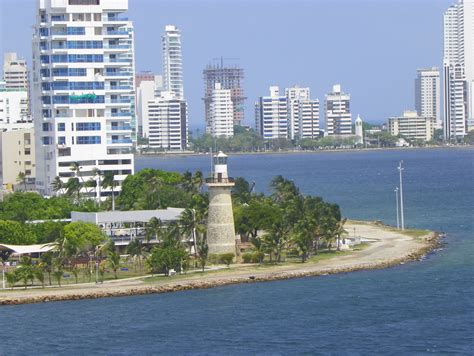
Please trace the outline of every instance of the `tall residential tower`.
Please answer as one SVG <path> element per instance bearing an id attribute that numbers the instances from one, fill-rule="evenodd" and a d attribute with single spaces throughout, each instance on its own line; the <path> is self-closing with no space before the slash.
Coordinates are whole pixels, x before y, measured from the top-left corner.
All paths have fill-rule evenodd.
<path id="1" fill-rule="evenodd" d="M 326 94 L 325 103 L 326 130 L 328 135 L 350 135 L 352 132 L 352 118 L 350 110 L 350 95 L 342 92 L 340 83 L 333 86 L 332 92 Z"/>
<path id="2" fill-rule="evenodd" d="M 417 71 L 417 77 L 415 80 L 415 107 L 418 115 L 422 117 L 433 118 L 436 120 L 437 127 L 441 128 L 442 125 L 440 113 L 440 73 L 438 68 L 434 67 L 433 68 L 419 69 Z"/>
<path id="3" fill-rule="evenodd" d="M 100 181 L 96 168 L 103 173 L 114 172 L 118 186 L 115 191 L 120 190 L 121 182 L 134 171 L 132 144 L 135 106 L 133 28 L 132 23 L 121 14 L 128 10 L 128 0 L 39 0 L 36 15 L 37 19 L 33 40 L 33 101 L 35 123 L 36 161 L 36 185 L 40 193 L 50 195 L 54 193 L 51 185 L 57 176 L 64 182 L 75 177 L 85 181 L 92 179 Z M 102 189 L 101 198 L 112 195 L 110 190 Z M 99 199 L 98 191 L 87 193 Z M 71 170 L 71 165 L 76 165 L 78 170 Z"/>
<path id="4" fill-rule="evenodd" d="M 462 138 L 470 129 L 474 129 L 474 1 L 470 0 L 459 0 L 458 3 L 448 8 L 444 15 L 444 46 L 443 69 L 444 88 L 443 92 L 444 100 L 444 121 L 443 119 L 444 138 L 447 140 Z"/>
<path id="5" fill-rule="evenodd" d="M 165 32 L 162 37 L 163 61 L 163 69 L 164 91 L 173 92 L 176 99 L 184 99 L 183 73 L 181 43 L 181 31 L 175 25 L 167 25 L 165 28 Z"/>

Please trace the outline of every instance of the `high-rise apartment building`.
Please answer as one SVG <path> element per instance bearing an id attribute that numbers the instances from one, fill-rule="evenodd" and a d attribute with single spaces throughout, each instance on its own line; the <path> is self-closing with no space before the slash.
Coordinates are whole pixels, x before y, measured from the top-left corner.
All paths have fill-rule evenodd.
<path id="1" fill-rule="evenodd" d="M 350 95 L 342 92 L 340 83 L 333 86 L 332 91 L 325 96 L 325 107 L 326 129 L 328 135 L 350 135 L 352 132 L 352 118 L 350 110 Z"/>
<path id="2" fill-rule="evenodd" d="M 186 150 L 188 143 L 187 105 L 185 100 L 176 98 L 175 94 L 171 92 L 162 92 L 160 96 L 148 101 L 145 117 L 149 127 L 148 130 L 149 146 L 162 149 L 168 151 L 181 151 Z"/>
<path id="3" fill-rule="evenodd" d="M 298 86 L 293 86 L 295 87 L 285 89 L 285 96 L 287 97 L 288 109 L 288 138 L 292 140 L 299 138 L 300 135 L 299 124 L 300 101 L 310 99 L 310 92 L 309 88 L 301 88 Z"/>
<path id="4" fill-rule="evenodd" d="M 206 126 L 209 126 L 210 118 L 210 108 L 212 100 L 212 94 L 216 83 L 220 84 L 222 89 L 229 90 L 231 91 L 231 98 L 233 105 L 233 119 L 235 125 L 240 125 L 244 119 L 244 102 L 246 98 L 244 94 L 243 82 L 244 78 L 244 70 L 236 65 L 224 65 L 224 59 L 221 58 L 220 64 L 211 64 L 207 65 L 203 72 L 204 82 L 204 97 Z"/>
<path id="5" fill-rule="evenodd" d="M 273 85 L 270 89 L 270 95 L 261 97 L 255 105 L 256 127 L 258 133 L 265 139 L 288 138 L 288 101 L 286 96 L 279 96 L 279 88 Z"/>
<path id="6" fill-rule="evenodd" d="M 443 120 L 444 138 L 447 140 L 458 138 L 462 138 L 468 130 L 474 129 L 474 10 L 474 2 L 471 0 L 459 0 L 458 3 L 448 8 L 444 15 L 444 47 L 443 68 L 444 90 L 443 94 L 444 98 L 444 116 Z"/>
<path id="7" fill-rule="evenodd" d="M 223 89 L 220 83 L 215 83 L 215 87 L 212 92 L 209 113 L 209 123 L 206 131 L 214 137 L 232 137 L 234 133 L 233 106 L 232 98 L 230 89 Z"/>
<path id="8" fill-rule="evenodd" d="M 165 28 L 165 32 L 162 37 L 163 61 L 163 68 L 164 90 L 175 94 L 176 99 L 184 99 L 183 72 L 182 58 L 181 41 L 181 31 L 175 25 L 167 25 Z"/>
<path id="9" fill-rule="evenodd" d="M 419 69 L 417 71 L 417 76 L 415 80 L 415 107 L 419 116 L 432 118 L 436 119 L 437 127 L 441 128 L 442 125 L 440 111 L 440 73 L 438 68 L 432 67 L 433 68 Z"/>
<path id="10" fill-rule="evenodd" d="M 118 185 L 114 191 L 119 191 L 123 180 L 134 171 L 132 147 L 134 134 L 134 109 L 135 105 L 133 27 L 131 22 L 121 14 L 128 10 L 128 0 L 38 0 L 37 19 L 33 41 L 33 101 L 35 124 L 36 158 L 36 187 L 41 194 L 53 195 L 51 184 L 58 175 L 64 182 L 78 174 L 82 180 L 101 179 L 94 173 L 97 168 L 103 173 L 113 172 Z M 73 162 L 80 165 L 80 174 L 70 169 Z M 101 189 L 101 197 L 111 196 L 111 190 Z"/>
<path id="11" fill-rule="evenodd" d="M 161 93 L 163 90 L 163 79 L 161 75 L 157 75 L 147 72 L 149 73 L 138 73 L 135 75 L 136 93 L 136 106 L 138 130 L 139 137 L 149 137 L 149 127 L 148 116 L 146 115 L 147 105 L 148 101 L 152 100 L 156 97 L 160 97 Z"/>
<path id="12" fill-rule="evenodd" d="M 318 99 L 302 99 L 299 101 L 298 116 L 298 139 L 317 139 L 320 135 L 320 104 Z"/>

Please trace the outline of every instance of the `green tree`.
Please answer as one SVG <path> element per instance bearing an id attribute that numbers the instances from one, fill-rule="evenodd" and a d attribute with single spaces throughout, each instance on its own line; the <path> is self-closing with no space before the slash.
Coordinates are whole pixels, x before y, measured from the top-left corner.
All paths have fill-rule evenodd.
<path id="1" fill-rule="evenodd" d="M 5 273 L 5 277 L 8 284 L 11 288 L 12 289 L 13 289 L 15 284 L 16 284 L 17 280 L 17 275 L 14 271 Z"/>
<path id="2" fill-rule="evenodd" d="M 46 272 L 48 276 L 49 285 L 52 285 L 51 278 L 51 274 L 53 271 L 54 258 L 53 253 L 50 251 L 45 253 L 41 254 L 39 265 L 39 268 L 41 268 L 43 272 Z"/>
<path id="3" fill-rule="evenodd" d="M 30 226 L 16 221 L 0 220 L 0 243 L 9 244 L 23 245 L 34 244 L 36 241 L 36 237 Z"/>
<path id="4" fill-rule="evenodd" d="M 113 270 L 114 274 L 114 278 L 116 279 L 118 278 L 117 273 L 117 271 L 120 267 L 120 256 L 118 252 L 114 251 L 109 251 L 107 255 L 107 259 L 109 267 Z"/>
<path id="5" fill-rule="evenodd" d="M 138 239 L 133 239 L 127 246 L 126 252 L 134 259 L 135 271 L 137 263 L 139 267 L 140 272 L 142 269 L 142 259 L 144 255 L 145 250 L 142 242 Z"/>
<path id="6" fill-rule="evenodd" d="M 27 177 L 25 173 L 26 172 L 19 172 L 17 176 L 16 180 L 19 184 L 23 185 L 24 191 L 27 191 Z"/>
<path id="7" fill-rule="evenodd" d="M 163 224 L 161 220 L 155 217 L 152 217 L 146 225 L 145 228 L 145 234 L 146 242 L 148 243 L 153 239 L 159 240 L 158 239 L 160 236 L 163 229 Z"/>
<path id="8" fill-rule="evenodd" d="M 115 211 L 115 191 L 114 191 L 117 185 L 117 183 L 115 179 L 115 175 L 114 171 L 105 171 L 102 182 L 102 187 L 105 189 L 111 188 L 112 209 L 112 211 Z"/>
<path id="9" fill-rule="evenodd" d="M 26 289 L 29 280 L 32 284 L 35 277 L 36 272 L 36 268 L 33 264 L 31 258 L 25 256 L 21 258 L 19 268 L 18 266 L 15 272 L 17 276 L 17 279 L 22 281 L 25 289 Z"/>
<path id="10" fill-rule="evenodd" d="M 61 195 L 64 191 L 66 187 L 65 186 L 65 185 L 59 176 L 56 176 L 51 184 L 51 185 L 53 192 L 59 195 Z"/>
<path id="11" fill-rule="evenodd" d="M 171 269 L 178 271 L 180 271 L 184 260 L 187 258 L 187 253 L 183 249 L 174 247 L 161 247 L 155 246 L 152 250 L 147 260 L 147 264 L 153 274 L 155 273 L 164 272 L 165 275 L 168 276 Z"/>

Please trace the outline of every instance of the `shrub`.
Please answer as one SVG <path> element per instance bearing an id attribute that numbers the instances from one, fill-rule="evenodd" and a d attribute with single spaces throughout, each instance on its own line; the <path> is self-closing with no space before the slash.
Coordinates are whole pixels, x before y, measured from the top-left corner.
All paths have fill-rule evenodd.
<path id="1" fill-rule="evenodd" d="M 225 253 L 220 255 L 220 261 L 228 266 L 232 263 L 234 258 L 234 254 L 232 253 Z"/>
<path id="2" fill-rule="evenodd" d="M 262 263 L 264 259 L 264 255 L 265 256 L 263 252 L 255 251 L 252 255 L 252 263 Z"/>
<path id="3" fill-rule="evenodd" d="M 249 263 L 253 262 L 253 254 L 248 252 L 243 254 L 242 253 L 242 257 L 243 263 Z"/>

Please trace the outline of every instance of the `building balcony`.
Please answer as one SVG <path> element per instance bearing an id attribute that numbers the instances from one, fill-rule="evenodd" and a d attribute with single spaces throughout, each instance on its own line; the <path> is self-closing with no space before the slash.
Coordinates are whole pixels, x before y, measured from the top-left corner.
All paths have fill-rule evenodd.
<path id="1" fill-rule="evenodd" d="M 131 115 L 131 113 L 129 112 L 114 112 L 112 113 L 111 113 L 110 117 L 130 117 Z"/>
<path id="2" fill-rule="evenodd" d="M 105 103 L 108 104 L 130 104 L 132 103 L 132 99 L 106 99 Z"/>
<path id="3" fill-rule="evenodd" d="M 131 144 L 132 142 L 131 138 L 122 138 L 120 139 L 113 139 L 107 140 L 107 144 Z"/>
<path id="4" fill-rule="evenodd" d="M 110 31 L 105 31 L 107 32 L 103 35 L 106 36 L 128 36 L 129 34 L 130 33 L 126 30 L 112 30 Z"/>
<path id="5" fill-rule="evenodd" d="M 129 125 L 123 125 L 121 126 L 108 126 L 107 129 L 109 131 L 129 131 L 133 128 Z"/>

